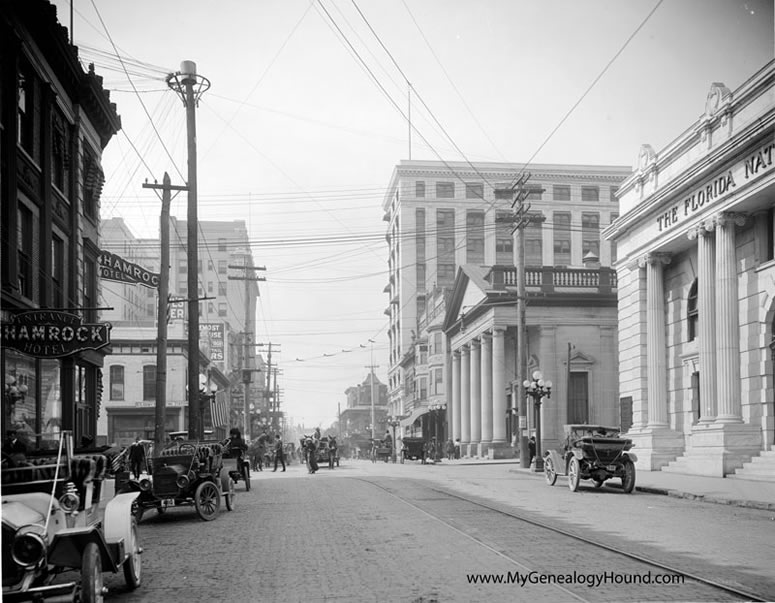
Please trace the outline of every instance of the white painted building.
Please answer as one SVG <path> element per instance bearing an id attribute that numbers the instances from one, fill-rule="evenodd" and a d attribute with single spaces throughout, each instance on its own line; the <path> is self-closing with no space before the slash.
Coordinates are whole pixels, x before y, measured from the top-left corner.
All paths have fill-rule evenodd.
<path id="1" fill-rule="evenodd" d="M 618 247 L 620 393 L 622 406 L 632 408 L 632 426 L 628 434 L 635 440 L 639 469 L 722 476 L 734 473 L 775 480 L 775 384 L 773 380 L 775 336 L 775 247 L 773 223 L 775 212 L 775 62 L 770 62 L 733 92 L 721 83 L 711 85 L 700 118 L 663 149 L 655 152 L 648 144 L 641 147 L 636 172 L 619 187 L 620 218 L 603 233 Z"/>

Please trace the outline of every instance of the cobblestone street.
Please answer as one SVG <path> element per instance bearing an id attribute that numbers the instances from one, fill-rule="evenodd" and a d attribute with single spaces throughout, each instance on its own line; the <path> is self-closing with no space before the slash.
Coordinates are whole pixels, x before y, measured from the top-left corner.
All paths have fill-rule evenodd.
<path id="1" fill-rule="evenodd" d="M 544 561 L 535 566 L 518 529 L 512 535 L 483 525 L 483 512 L 458 513 L 451 522 L 435 518 L 435 509 L 448 502 L 442 490 L 474 496 L 493 504 L 517 508 L 534 516 L 661 561 L 766 596 L 775 597 L 775 582 L 766 555 L 775 526 L 771 512 L 700 503 L 650 494 L 624 495 L 613 488 L 572 493 L 563 487 L 550 488 L 535 476 L 517 474 L 507 466 L 427 466 L 411 463 L 403 465 L 351 461 L 332 471 L 325 468 L 312 477 L 300 465 L 291 465 L 286 473 L 261 472 L 253 476 L 253 490 L 247 494 L 240 483 L 234 512 L 222 509 L 217 520 L 202 523 L 191 508 L 172 509 L 162 516 L 149 512 L 140 527 L 145 554 L 143 559 L 144 581 L 138 592 L 126 593 L 119 577 L 110 577 L 111 601 L 210 601 L 215 598 L 236 601 L 489 601 L 634 600 L 629 588 L 615 585 L 567 588 L 557 585 L 469 584 L 466 574 L 503 574 L 535 570 L 547 572 L 588 571 L 589 565 L 553 568 Z M 651 586 L 639 600 L 735 600 L 725 593 L 710 593 L 702 588 L 677 591 L 672 586 Z M 609 564 L 598 572 L 627 571 L 626 563 L 613 568 Z M 395 498 L 393 494 L 411 494 L 412 501 Z M 540 551 L 550 557 L 562 551 Z"/>

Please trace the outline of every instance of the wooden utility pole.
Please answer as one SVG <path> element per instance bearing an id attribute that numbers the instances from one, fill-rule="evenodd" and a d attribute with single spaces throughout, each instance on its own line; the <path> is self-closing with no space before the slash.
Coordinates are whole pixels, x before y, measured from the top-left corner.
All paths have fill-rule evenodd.
<path id="1" fill-rule="evenodd" d="M 272 373 L 272 356 L 273 346 L 277 352 L 277 345 L 270 342 L 266 344 L 262 343 L 255 344 L 256 347 L 261 347 L 268 346 L 267 363 L 267 373 L 265 391 L 264 396 L 265 394 L 266 407 L 268 412 L 272 410 L 271 398 L 273 397 L 273 390 L 271 381 Z M 272 425 L 274 425 L 274 415 L 272 415 Z M 276 375 L 275 377 L 275 387 L 276 385 Z"/>
<path id="2" fill-rule="evenodd" d="M 251 380 L 251 368 L 249 360 L 250 355 L 249 351 L 252 347 L 250 339 L 255 334 L 250 331 L 250 322 L 252 304 L 250 298 L 250 282 L 266 281 L 265 277 L 259 277 L 247 271 L 253 270 L 266 271 L 265 266 L 257 267 L 248 265 L 248 256 L 246 256 L 244 265 L 228 265 L 228 268 L 244 270 L 244 276 L 228 276 L 228 280 L 241 280 L 245 282 L 245 312 L 243 352 L 242 356 L 244 360 L 242 364 L 243 387 L 244 391 L 243 420 L 243 434 L 246 438 L 250 432 L 250 416 L 249 388 Z"/>
<path id="3" fill-rule="evenodd" d="M 169 278 L 170 264 L 169 225 L 171 198 L 171 190 L 181 191 L 187 190 L 187 186 L 172 186 L 169 175 L 165 171 L 162 185 L 143 183 L 142 187 L 157 190 L 162 190 L 162 207 L 160 219 L 160 239 L 161 247 L 160 276 L 158 292 L 157 327 L 157 348 L 155 396 L 155 428 L 154 435 L 155 443 L 159 447 L 165 443 L 167 364 L 167 329 L 169 301 Z"/>

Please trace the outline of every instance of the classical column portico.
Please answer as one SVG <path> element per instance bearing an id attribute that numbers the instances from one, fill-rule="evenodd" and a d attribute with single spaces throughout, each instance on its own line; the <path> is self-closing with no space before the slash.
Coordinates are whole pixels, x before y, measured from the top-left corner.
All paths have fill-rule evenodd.
<path id="1" fill-rule="evenodd" d="M 492 414 L 493 418 L 493 443 L 506 443 L 506 404 L 505 381 L 505 330 L 501 328 L 493 328 L 492 347 L 493 358 L 492 367 L 493 395 L 493 410 Z"/>
<path id="2" fill-rule="evenodd" d="M 698 288 L 697 292 L 699 367 L 701 414 L 700 420 L 702 424 L 713 422 L 717 415 L 716 394 L 716 327 L 715 296 L 716 282 L 714 228 L 716 222 L 710 220 L 688 232 L 689 239 L 697 239 L 698 251 L 698 268 L 697 272 Z"/>
<path id="3" fill-rule="evenodd" d="M 453 442 L 458 440 L 461 436 L 461 404 L 460 389 L 461 367 L 461 356 L 460 351 L 456 350 L 452 354 L 452 362 L 451 403 L 450 414 L 452 421 L 451 429 L 450 431 Z"/>
<path id="4" fill-rule="evenodd" d="M 471 448 L 470 455 L 476 455 L 478 451 L 477 447 L 481 439 L 481 381 L 482 377 L 481 370 L 481 341 L 476 339 L 471 342 L 470 363 L 470 438 Z"/>
<path id="5" fill-rule="evenodd" d="M 665 253 L 651 253 L 643 260 L 646 270 L 647 302 L 647 365 L 648 411 L 647 428 L 664 428 L 668 427 L 667 414 L 667 383 L 665 329 L 665 308 L 663 270 L 663 265 L 670 263 L 670 255 Z"/>
<path id="6" fill-rule="evenodd" d="M 492 336 L 488 333 L 482 334 L 481 353 L 481 441 L 483 445 L 488 444 L 492 441 L 493 433 L 493 367 L 492 356 L 493 351 L 492 340 Z M 479 455 L 484 457 L 487 453 L 485 446 Z"/>
<path id="7" fill-rule="evenodd" d="M 463 345 L 461 349 L 460 375 L 461 419 L 460 423 L 461 429 L 461 445 L 469 444 L 471 440 L 470 417 L 471 398 L 470 397 L 470 350 L 468 345 Z"/>
<path id="8" fill-rule="evenodd" d="M 716 217 L 717 278 L 716 294 L 717 370 L 718 412 L 716 423 L 741 423 L 740 373 L 738 284 L 735 239 L 735 226 L 744 224 L 746 218 L 741 214 L 729 213 L 725 212 Z"/>

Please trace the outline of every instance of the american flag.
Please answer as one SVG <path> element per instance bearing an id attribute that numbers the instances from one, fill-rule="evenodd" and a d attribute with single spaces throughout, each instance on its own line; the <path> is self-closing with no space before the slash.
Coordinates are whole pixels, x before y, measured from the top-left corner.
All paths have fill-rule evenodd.
<path id="1" fill-rule="evenodd" d="M 223 398 L 219 399 L 217 395 L 215 399 L 211 399 L 210 403 L 210 407 L 213 425 L 215 427 L 228 426 L 229 422 L 229 410 L 227 402 Z"/>

